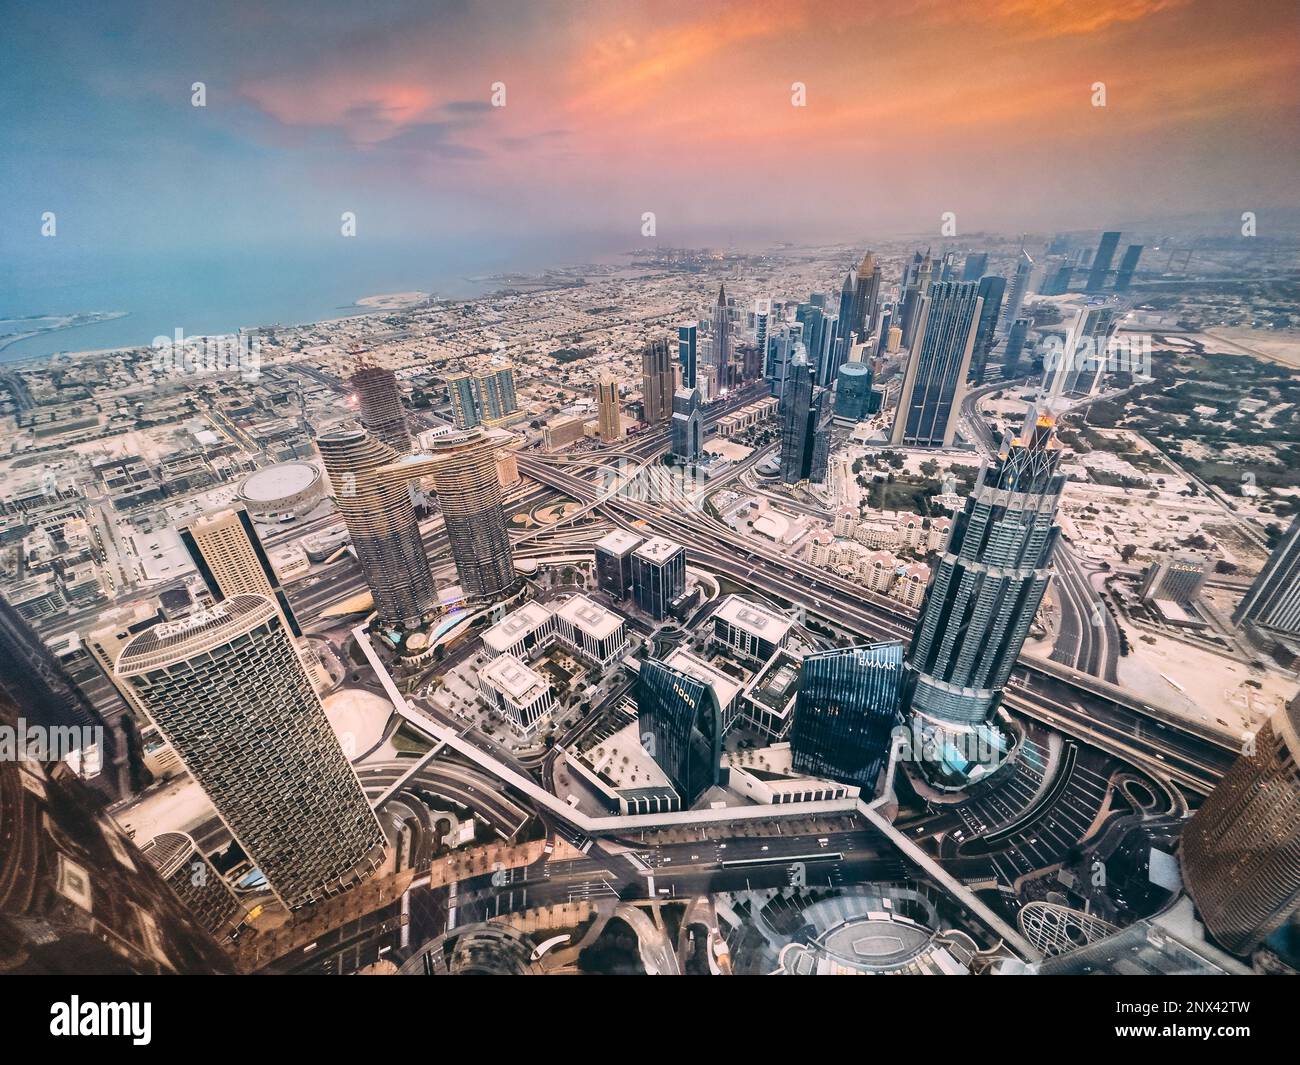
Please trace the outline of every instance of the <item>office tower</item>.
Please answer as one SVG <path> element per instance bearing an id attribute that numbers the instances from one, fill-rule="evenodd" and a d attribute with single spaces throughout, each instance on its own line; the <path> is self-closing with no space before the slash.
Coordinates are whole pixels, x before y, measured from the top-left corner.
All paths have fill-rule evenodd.
<path id="1" fill-rule="evenodd" d="M 247 856 L 265 876 L 272 891 L 290 910 L 316 902 L 370 875 L 384 859 L 385 836 L 339 743 L 274 603 L 263 595 L 239 594 L 181 621 L 154 626 L 129 641 L 118 659 L 116 673 L 131 683 L 151 720 L 173 746 Z"/>
<path id="2" fill-rule="evenodd" d="M 1009 332 L 1010 326 L 1019 315 L 1025 299 L 1028 294 L 1034 266 L 1034 262 L 1022 246 L 1017 261 L 1016 270 L 1006 300 L 1001 318 L 1003 332 Z"/>
<path id="3" fill-rule="evenodd" d="M 1164 559 L 1147 568 L 1140 594 L 1143 602 L 1166 600 L 1183 607 L 1191 606 L 1199 596 L 1208 576 L 1207 568 L 1208 562 L 1206 556 L 1187 553 L 1181 553 Z"/>
<path id="4" fill-rule="evenodd" d="M 794 770 L 857 785 L 869 796 L 888 757 L 892 731 L 899 719 L 899 698 L 904 648 L 899 640 L 826 651 L 805 655 L 791 735 Z"/>
<path id="5" fill-rule="evenodd" d="M 988 252 L 970 252 L 966 257 L 960 280 L 964 281 L 978 281 L 984 277 L 987 271 L 988 259 Z"/>
<path id="6" fill-rule="evenodd" d="M 0 971 L 13 975 L 232 974 L 231 960 L 108 815 L 101 796 L 78 777 L 65 761 L 0 758 L 0 947 Z M 45 709 L 25 701 L 27 692 L 20 688 L 18 701 L 0 684 L 0 728 L 17 731 L 20 721 L 37 721 Z"/>
<path id="7" fill-rule="evenodd" d="M 473 394 L 479 422 L 489 425 L 496 425 L 506 421 L 519 410 L 515 390 L 513 364 L 473 375 Z"/>
<path id="8" fill-rule="evenodd" d="M 1063 341 L 1050 350 L 1044 360 L 1043 392 L 1049 396 L 1081 397 L 1094 394 L 1100 389 L 1103 375 L 1109 367 L 1110 342 L 1119 324 L 1118 308 L 1111 306 L 1078 308 Z"/>
<path id="9" fill-rule="evenodd" d="M 1300 910 L 1300 699 L 1298 695 L 1268 720 L 1253 739 L 1253 746 L 1239 757 L 1183 829 L 1180 848 L 1183 881 L 1210 935 L 1224 948 L 1239 955 L 1249 954 Z"/>
<path id="10" fill-rule="evenodd" d="M 1234 624 L 1252 630 L 1289 636 L 1300 636 L 1300 514 L 1293 520 L 1236 609 L 1232 618 Z"/>
<path id="11" fill-rule="evenodd" d="M 876 412 L 873 408 L 873 400 L 876 394 L 873 390 L 873 376 L 869 364 L 851 362 L 842 366 L 839 371 L 835 390 L 834 417 L 857 422 Z"/>
<path id="12" fill-rule="evenodd" d="M 1143 250 L 1143 245 L 1132 244 L 1127 247 L 1117 272 L 1114 288 L 1115 292 L 1125 292 L 1130 288 L 1133 275 L 1136 271 L 1141 254 Z"/>
<path id="13" fill-rule="evenodd" d="M 820 481 L 824 479 L 825 467 L 818 468 L 818 435 L 827 431 L 823 416 L 825 390 L 817 387 L 812 366 L 801 356 L 796 356 L 796 361 L 791 365 L 785 389 L 782 394 L 779 409 L 781 428 L 780 466 L 782 480 L 791 484 L 806 480 Z"/>
<path id="14" fill-rule="evenodd" d="M 662 770 L 680 796 L 684 807 L 692 806 L 705 791 L 721 781 L 722 714 L 713 686 L 652 657 L 642 662 L 636 685 L 639 729 L 642 745 Z"/>
<path id="15" fill-rule="evenodd" d="M 983 303 L 977 323 L 975 342 L 972 355 L 971 379 L 977 384 L 984 384 L 988 358 L 996 342 L 996 330 L 1005 289 L 1005 279 L 997 275 L 989 275 L 978 282 L 977 292 Z"/>
<path id="16" fill-rule="evenodd" d="M 864 255 L 856 273 L 854 304 L 854 316 L 846 328 L 845 335 L 856 333 L 862 340 L 872 334 L 875 323 L 880 295 L 881 279 L 881 267 L 869 249 Z"/>
<path id="17" fill-rule="evenodd" d="M 1051 414 L 1039 414 L 1020 437 L 1004 439 L 998 455 L 983 468 L 962 512 L 956 515 L 947 548 L 934 569 L 908 653 L 905 686 L 906 704 L 921 728 L 940 735 L 940 773 L 963 778 L 979 774 L 981 760 L 969 744 L 965 754 L 948 751 L 950 737 L 992 739 L 988 727 L 1047 586 L 1053 549 L 1059 532 L 1053 522 L 1065 482 Z"/>
<path id="18" fill-rule="evenodd" d="M 768 350 L 769 330 L 772 318 L 771 300 L 756 300 L 755 313 L 755 343 L 757 354 L 758 371 L 752 377 L 764 375 L 768 364 Z"/>
<path id="19" fill-rule="evenodd" d="M 599 435 L 603 443 L 615 443 L 622 437 L 622 430 L 618 384 L 613 375 L 606 372 L 600 375 L 595 387 L 595 394 L 598 416 Z"/>
<path id="20" fill-rule="evenodd" d="M 825 347 L 825 314 L 822 308 L 810 302 L 801 304 L 796 308 L 796 322 L 803 327 L 804 344 L 807 358 L 813 369 L 815 381 L 823 361 L 823 354 Z"/>
<path id="21" fill-rule="evenodd" d="M 880 329 L 875 350 L 877 356 L 885 354 L 891 350 L 897 350 L 897 347 L 889 348 L 890 336 L 893 326 L 894 307 L 887 303 L 882 311 L 880 319 Z"/>
<path id="22" fill-rule="evenodd" d="M 685 547 L 662 537 L 653 537 L 633 550 L 631 558 L 633 599 L 638 608 L 659 621 L 668 616 L 672 604 L 685 593 L 686 560 Z"/>
<path id="23" fill-rule="evenodd" d="M 278 607 L 287 628 L 294 637 L 302 637 L 301 629 L 246 508 L 239 507 L 215 511 L 197 517 L 178 528 L 179 536 L 215 603 L 237 594 L 260 594 L 272 599 Z"/>
<path id="24" fill-rule="evenodd" d="M 675 389 L 673 366 L 668 341 L 661 338 L 648 343 L 642 354 L 642 391 L 644 420 L 650 425 L 658 425 L 668 421 L 672 415 L 672 400 Z"/>
<path id="25" fill-rule="evenodd" d="M 225 937 L 242 916 L 243 907 L 229 885 L 198 847 L 192 837 L 182 832 L 164 832 L 141 845 L 141 853 L 149 862 L 202 927 L 219 939 Z"/>
<path id="26" fill-rule="evenodd" d="M 1012 325 L 1008 333 L 1003 361 L 1003 379 L 1008 380 L 1014 380 L 1020 371 L 1020 364 L 1030 325 L 1030 320 L 1026 318 L 1017 318 Z"/>
<path id="27" fill-rule="evenodd" d="M 679 325 L 678 332 L 678 357 L 682 372 L 681 387 L 688 390 L 696 388 L 698 384 L 698 325 L 691 323 Z"/>
<path id="28" fill-rule="evenodd" d="M 704 427 L 699 388 L 682 387 L 675 391 L 673 398 L 671 425 L 671 452 L 676 459 L 685 463 L 691 463 L 698 460 L 702 452 Z"/>
<path id="29" fill-rule="evenodd" d="M 1048 263 L 1047 273 L 1040 287 L 1040 294 L 1046 296 L 1059 296 L 1067 293 L 1071 282 L 1074 266 L 1066 261 L 1053 264 Z"/>
<path id="30" fill-rule="evenodd" d="M 824 320 L 822 337 L 823 349 L 821 357 L 816 361 L 818 385 L 824 388 L 833 386 L 839 367 L 846 360 L 850 343 L 853 337 L 842 337 L 838 335 L 839 320 L 837 315 L 828 315 Z"/>
<path id="31" fill-rule="evenodd" d="M 449 376 L 446 381 L 454 422 L 457 428 L 464 429 L 471 428 L 479 425 L 481 420 L 476 398 L 475 380 L 468 374 L 462 373 Z"/>
<path id="32" fill-rule="evenodd" d="M 836 338 L 847 341 L 850 335 L 860 331 L 856 324 L 860 318 L 856 306 L 856 283 L 854 273 L 850 270 L 846 275 L 841 289 L 837 311 L 835 333 Z"/>
<path id="33" fill-rule="evenodd" d="M 725 291 L 725 285 L 720 284 L 718 296 L 711 321 L 711 351 L 710 398 L 716 398 L 727 385 L 727 374 L 734 347 L 730 309 Z"/>
<path id="34" fill-rule="evenodd" d="M 976 283 L 967 282 L 940 282 L 930 286 L 929 295 L 923 297 L 916 335 L 907 364 L 891 436 L 892 444 L 922 447 L 951 447 L 954 441 L 982 304 Z"/>
<path id="35" fill-rule="evenodd" d="M 500 597 L 516 589 L 521 579 L 515 569 L 504 507 L 504 494 L 496 469 L 497 440 L 481 427 L 447 433 L 431 438 L 428 451 L 400 459 L 378 471 L 383 478 L 403 485 L 412 479 L 428 477 L 437 496 L 459 582 L 465 595 L 480 598 Z"/>
<path id="36" fill-rule="evenodd" d="M 1108 231 L 1103 233 L 1086 282 L 1086 292 L 1093 293 L 1101 291 L 1104 287 L 1121 234 L 1117 231 Z"/>
<path id="37" fill-rule="evenodd" d="M 406 422 L 399 385 L 395 375 L 391 370 L 362 364 L 348 379 L 359 401 L 359 419 L 363 427 L 376 438 L 399 454 L 405 454 L 411 450 L 411 438 Z"/>
<path id="38" fill-rule="evenodd" d="M 797 357 L 806 358 L 806 351 L 802 342 L 803 328 L 800 323 L 783 323 L 769 341 L 769 352 L 766 375 L 773 393 L 778 399 L 783 395 L 791 366 Z"/>
<path id="39" fill-rule="evenodd" d="M 626 599 L 633 591 L 632 552 L 643 543 L 640 536 L 621 530 L 613 530 L 595 544 L 595 566 L 598 588 L 616 599 Z"/>
<path id="40" fill-rule="evenodd" d="M 348 529 L 355 552 L 381 620 L 388 625 L 415 626 L 438 610 L 439 596 L 431 572 L 406 478 L 381 475 L 380 470 L 399 459 L 398 454 L 360 428 L 344 428 L 318 436 L 317 444 L 331 484 L 337 506 Z"/>

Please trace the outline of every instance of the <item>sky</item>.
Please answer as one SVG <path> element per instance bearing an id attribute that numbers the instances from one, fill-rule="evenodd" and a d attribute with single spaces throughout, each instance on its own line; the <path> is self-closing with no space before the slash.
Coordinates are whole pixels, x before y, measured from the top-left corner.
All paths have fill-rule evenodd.
<path id="1" fill-rule="evenodd" d="M 888 0 L 733 0 L 538 0 L 155 3 L 0 2 L 0 256 L 39 240 L 40 215 L 53 210 L 63 238 L 150 253 L 202 245 L 252 247 L 337 239 L 343 211 L 355 213 L 358 239 L 555 244 L 557 256 L 597 236 L 642 246 L 643 213 L 654 212 L 657 241 L 667 244 L 844 239 L 938 230 L 943 212 L 955 213 L 958 232 L 1095 229 L 1164 216 L 1293 208 L 1299 205 L 1300 33 L 1293 2 L 1230 0 Z M 206 107 L 192 107 L 193 83 L 206 87 Z M 795 82 L 804 84 L 806 106 L 792 106 Z M 1093 106 L 1096 82 L 1105 83 L 1106 107 Z M 495 83 L 504 83 L 504 106 L 492 106 Z"/>

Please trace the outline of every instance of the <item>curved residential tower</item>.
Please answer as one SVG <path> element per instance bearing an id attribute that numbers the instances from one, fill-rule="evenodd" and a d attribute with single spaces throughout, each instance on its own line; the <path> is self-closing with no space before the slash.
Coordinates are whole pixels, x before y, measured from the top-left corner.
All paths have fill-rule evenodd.
<path id="1" fill-rule="evenodd" d="M 439 601 L 406 479 L 380 472 L 399 458 L 398 453 L 358 426 L 326 433 L 316 440 L 325 465 L 337 505 L 345 520 L 355 551 L 380 618 L 388 624 L 414 626 L 436 613 Z"/>
<path id="2" fill-rule="evenodd" d="M 373 872 L 383 860 L 386 839 L 348 760 L 340 746 L 274 601 L 262 595 L 237 594 L 200 613 L 143 631 L 123 646 L 114 672 L 131 685 L 146 713 L 176 750 L 250 860 L 262 871 L 274 893 L 291 909 L 310 904 L 346 888 Z"/>

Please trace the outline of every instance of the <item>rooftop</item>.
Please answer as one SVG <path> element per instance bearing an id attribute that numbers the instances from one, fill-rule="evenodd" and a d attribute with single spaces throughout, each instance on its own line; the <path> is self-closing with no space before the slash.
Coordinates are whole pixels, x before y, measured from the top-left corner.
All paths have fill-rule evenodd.
<path id="1" fill-rule="evenodd" d="M 569 598 L 555 613 L 581 630 L 598 640 L 606 639 L 613 635 L 625 621 L 621 616 L 597 604 L 585 596 L 578 593 Z"/>
<path id="2" fill-rule="evenodd" d="M 480 670 L 480 678 L 518 704 L 526 705 L 542 694 L 549 686 L 548 681 L 538 673 L 512 655 L 503 654 Z"/>
<path id="3" fill-rule="evenodd" d="M 596 542 L 596 548 L 607 553 L 622 556 L 638 546 L 643 539 L 639 536 L 626 530 L 614 530 Z"/>
<path id="4" fill-rule="evenodd" d="M 662 564 L 684 549 L 682 545 L 662 537 L 652 537 L 635 550 L 635 556 L 658 564 Z"/>
<path id="5" fill-rule="evenodd" d="M 779 643 L 789 631 L 793 623 L 791 619 L 757 603 L 736 595 L 730 595 L 721 603 L 714 614 L 736 627 L 773 642 Z"/>
<path id="6" fill-rule="evenodd" d="M 733 702 L 741 689 L 741 685 L 724 673 L 682 648 L 678 648 L 663 660 L 665 664 L 712 687 L 720 707 L 725 709 Z"/>
<path id="7" fill-rule="evenodd" d="M 530 600 L 508 614 L 484 633 L 482 638 L 484 643 L 489 649 L 499 652 L 506 651 L 529 633 L 544 626 L 552 617 L 551 611 L 539 603 Z"/>

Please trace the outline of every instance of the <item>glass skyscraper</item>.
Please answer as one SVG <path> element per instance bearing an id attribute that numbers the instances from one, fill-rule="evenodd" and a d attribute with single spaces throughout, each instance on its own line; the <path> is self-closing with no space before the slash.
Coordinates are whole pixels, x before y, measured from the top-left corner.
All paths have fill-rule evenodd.
<path id="1" fill-rule="evenodd" d="M 679 794 L 684 806 L 690 807 L 705 790 L 719 782 L 722 738 L 722 717 L 716 694 L 711 686 L 656 659 L 646 659 L 641 666 L 637 683 L 638 719 L 642 745 L 663 771 Z"/>
<path id="2" fill-rule="evenodd" d="M 975 769 L 976 758 L 961 755 L 948 740 L 991 736 L 986 730 L 1048 584 L 1050 562 L 1059 531 L 1053 523 L 1065 481 L 1051 414 L 1038 414 L 1020 436 L 1005 440 L 997 457 L 984 467 L 963 511 L 956 516 L 947 549 L 935 569 L 908 652 L 904 699 L 921 730 L 935 733 L 946 764 L 942 772 L 962 777 Z"/>
<path id="3" fill-rule="evenodd" d="M 954 441 L 961 399 L 964 394 L 982 302 L 974 282 L 940 282 L 929 285 L 928 295 L 921 297 L 918 326 L 905 373 L 890 441 L 896 445 L 923 447 L 951 447 Z"/>
<path id="4" fill-rule="evenodd" d="M 791 736 L 794 769 L 801 772 L 854 784 L 870 793 L 889 752 L 892 731 L 898 720 L 900 687 L 903 665 L 903 645 L 898 640 L 821 652 L 805 656 Z"/>

